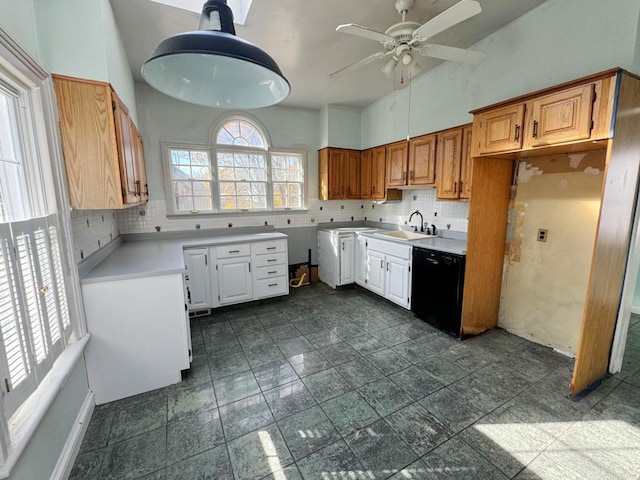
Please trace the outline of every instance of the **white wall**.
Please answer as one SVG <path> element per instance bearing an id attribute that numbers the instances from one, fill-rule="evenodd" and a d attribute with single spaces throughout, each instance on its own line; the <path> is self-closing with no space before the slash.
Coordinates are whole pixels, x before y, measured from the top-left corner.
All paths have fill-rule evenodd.
<path id="1" fill-rule="evenodd" d="M 464 66 L 449 62 L 417 78 L 412 84 L 410 132 L 412 136 L 460 125 L 471 121 L 470 110 L 617 66 L 633 71 L 640 4 L 637 0 L 617 0 L 613 2 L 603 2 L 599 0 L 549 0 L 543 4 L 477 44 L 474 48 L 487 54 L 487 61 L 476 67 Z M 366 148 L 405 138 L 407 134 L 408 88 L 391 94 L 363 110 L 362 119 L 362 147 Z"/>
<path id="2" fill-rule="evenodd" d="M 326 146 L 352 149 L 361 150 L 361 111 L 351 108 L 334 105 L 328 105 L 328 142 Z"/>
<path id="3" fill-rule="evenodd" d="M 35 13 L 33 0 L 0 0 L 0 27 L 10 34 L 12 38 L 36 59 L 40 58 L 36 31 L 35 18 Z"/>

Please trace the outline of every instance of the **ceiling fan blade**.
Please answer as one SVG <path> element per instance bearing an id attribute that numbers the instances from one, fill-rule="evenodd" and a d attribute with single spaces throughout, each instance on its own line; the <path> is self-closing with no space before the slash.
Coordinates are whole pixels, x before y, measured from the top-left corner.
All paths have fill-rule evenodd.
<path id="1" fill-rule="evenodd" d="M 413 33 L 413 37 L 418 41 L 423 41 L 467 19 L 476 15 L 482 11 L 480 4 L 474 0 L 462 0 L 416 29 Z"/>
<path id="2" fill-rule="evenodd" d="M 477 65 L 483 62 L 487 55 L 481 52 L 480 52 L 453 47 L 433 44 L 428 44 L 421 47 L 419 51 L 421 55 L 431 57 L 452 61 L 465 64 Z"/>
<path id="3" fill-rule="evenodd" d="M 356 24 L 349 24 L 339 25 L 336 29 L 336 31 L 349 34 L 376 41 L 383 43 L 391 42 L 395 42 L 394 38 L 384 33 L 379 32 Z"/>
<path id="4" fill-rule="evenodd" d="M 394 52 L 379 52 L 364 58 L 341 69 L 337 71 L 330 74 L 330 78 L 335 78 L 353 70 L 357 69 L 368 64 L 385 57 Z"/>

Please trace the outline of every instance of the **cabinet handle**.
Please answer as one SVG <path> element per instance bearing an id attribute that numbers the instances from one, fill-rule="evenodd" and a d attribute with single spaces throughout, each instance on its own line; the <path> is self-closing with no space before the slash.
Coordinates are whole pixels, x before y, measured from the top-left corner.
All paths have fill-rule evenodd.
<path id="1" fill-rule="evenodd" d="M 538 122 L 539 121 L 535 120 L 533 122 L 533 127 L 532 136 L 533 138 L 537 138 L 538 134 Z"/>
<path id="2" fill-rule="evenodd" d="M 463 183 L 464 182 L 460 181 L 460 194 L 462 194 L 463 190 Z"/>
<path id="3" fill-rule="evenodd" d="M 276 271 L 270 271 L 266 273 L 270 275 L 272 274 L 276 274 L 278 272 Z"/>
<path id="4" fill-rule="evenodd" d="M 267 247 L 267 250 L 274 250 L 278 247 L 272 246 L 274 247 Z"/>
<path id="5" fill-rule="evenodd" d="M 387 262 L 386 266 L 386 270 L 389 271 L 389 262 Z"/>
<path id="6" fill-rule="evenodd" d="M 278 286 L 278 283 L 274 283 L 272 284 L 268 284 L 269 288 L 270 287 Z"/>
<path id="7" fill-rule="evenodd" d="M 136 194 L 137 196 L 141 196 L 141 184 L 139 180 L 136 180 L 135 183 L 136 190 Z"/>
<path id="8" fill-rule="evenodd" d="M 344 252 L 345 248 L 345 244 L 346 243 L 342 242 L 342 249 Z"/>
<path id="9" fill-rule="evenodd" d="M 411 170 L 409 175 L 409 179 L 412 180 L 414 179 L 414 174 L 413 170 Z"/>
<path id="10" fill-rule="evenodd" d="M 208 256 L 209 255 L 205 254 L 205 265 L 208 265 Z"/>
<path id="11" fill-rule="evenodd" d="M 381 258 L 381 263 L 380 268 L 383 269 L 384 267 L 384 262 Z"/>
<path id="12" fill-rule="evenodd" d="M 250 273 L 251 271 L 251 262 L 248 263 L 248 269 Z"/>
<path id="13" fill-rule="evenodd" d="M 267 259 L 267 262 L 273 262 L 277 261 L 277 259 Z"/>
<path id="14" fill-rule="evenodd" d="M 454 193 L 457 193 L 457 183 L 459 182 L 454 182 Z"/>
<path id="15" fill-rule="evenodd" d="M 520 125 L 516 125 L 515 128 L 515 130 L 514 141 L 518 141 L 520 136 Z"/>
<path id="16" fill-rule="evenodd" d="M 233 251 L 228 251 L 229 254 L 237 253 L 241 252 L 238 250 L 231 250 Z"/>
<path id="17" fill-rule="evenodd" d="M 402 173 L 402 181 L 405 181 L 406 177 L 406 173 L 404 170 Z"/>

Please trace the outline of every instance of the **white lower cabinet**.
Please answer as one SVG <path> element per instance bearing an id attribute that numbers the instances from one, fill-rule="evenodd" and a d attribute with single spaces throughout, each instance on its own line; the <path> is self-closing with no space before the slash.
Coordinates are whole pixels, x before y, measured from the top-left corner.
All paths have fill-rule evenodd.
<path id="1" fill-rule="evenodd" d="M 186 281 L 189 310 L 192 311 L 203 309 L 208 309 L 211 305 L 211 287 L 209 263 L 210 256 L 208 247 L 203 248 L 190 248 L 184 250 L 184 255 L 186 271 L 185 277 Z"/>
<path id="2" fill-rule="evenodd" d="M 218 280 L 218 296 L 220 305 L 227 305 L 252 300 L 254 296 L 253 291 L 251 264 L 251 257 L 240 257 L 238 258 L 228 258 L 218 259 L 216 265 Z"/>
<path id="3" fill-rule="evenodd" d="M 345 236 L 340 238 L 340 285 L 354 283 L 355 279 L 354 277 L 355 267 L 355 235 Z"/>
<path id="4" fill-rule="evenodd" d="M 181 371 L 190 367 L 190 329 L 184 299 L 184 282 L 182 272 L 149 277 L 82 283 L 82 289 L 88 330 L 91 334 L 91 339 L 85 351 L 88 379 L 97 404 L 102 404 L 181 382 Z"/>
<path id="5" fill-rule="evenodd" d="M 410 299 L 411 285 L 411 268 L 412 246 L 375 239 L 367 239 L 365 243 L 366 271 L 365 288 L 409 310 L 411 303 Z"/>
<path id="6" fill-rule="evenodd" d="M 357 234 L 355 245 L 355 283 L 359 285 L 364 287 L 366 286 L 367 272 L 367 238 Z"/>
<path id="7" fill-rule="evenodd" d="M 185 264 L 187 268 L 189 293 L 191 298 L 190 310 L 230 305 L 270 297 L 285 295 L 289 294 L 288 271 L 288 252 L 286 239 L 269 240 L 184 249 Z"/>

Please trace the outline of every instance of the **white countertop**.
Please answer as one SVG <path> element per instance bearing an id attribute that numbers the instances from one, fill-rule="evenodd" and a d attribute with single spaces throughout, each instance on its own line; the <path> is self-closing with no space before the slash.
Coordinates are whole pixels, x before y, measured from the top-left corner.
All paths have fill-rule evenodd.
<path id="1" fill-rule="evenodd" d="M 415 240 L 404 240 L 391 237 L 376 235 L 375 231 L 357 232 L 360 235 L 375 239 L 408 245 L 415 247 L 440 251 L 460 255 L 466 255 L 467 243 L 466 239 L 462 239 L 443 237 L 431 237 Z"/>
<path id="2" fill-rule="evenodd" d="M 183 247 L 199 247 L 272 240 L 279 239 L 286 239 L 288 235 L 278 232 L 263 233 L 238 235 L 228 235 L 166 240 L 145 240 L 124 242 L 92 270 L 82 277 L 81 283 L 94 283 L 146 277 L 182 272 L 185 270 Z"/>

